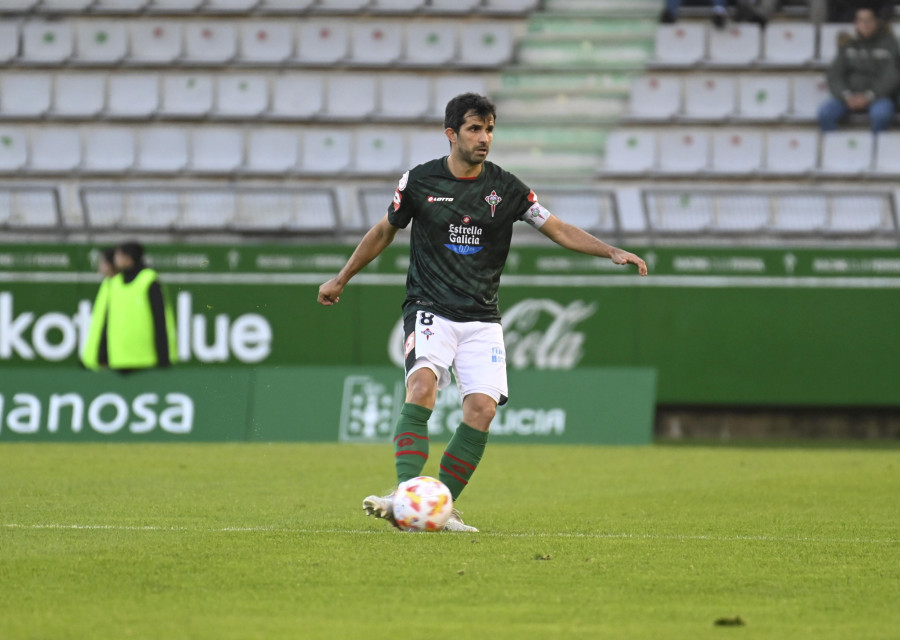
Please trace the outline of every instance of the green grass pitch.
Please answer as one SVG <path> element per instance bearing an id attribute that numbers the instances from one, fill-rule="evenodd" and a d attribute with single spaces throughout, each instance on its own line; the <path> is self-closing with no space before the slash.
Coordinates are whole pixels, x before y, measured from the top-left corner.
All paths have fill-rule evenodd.
<path id="1" fill-rule="evenodd" d="M 360 639 L 402 638 L 569 639 L 897 639 L 900 635 L 900 464 L 897 445 L 829 447 L 810 443 L 796 446 L 655 446 L 643 448 L 490 445 L 479 471 L 458 504 L 479 534 L 402 534 L 362 514 L 361 498 L 390 488 L 393 460 L 389 447 L 354 445 L 98 445 L 0 444 L 0 639 Z M 715 625 L 739 616 L 743 626 Z M 425 470 L 436 475 L 434 455 Z"/>

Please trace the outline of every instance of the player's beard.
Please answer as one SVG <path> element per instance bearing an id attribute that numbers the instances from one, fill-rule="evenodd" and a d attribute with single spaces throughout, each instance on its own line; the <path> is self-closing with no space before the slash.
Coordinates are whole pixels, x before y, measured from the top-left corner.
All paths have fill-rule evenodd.
<path id="1" fill-rule="evenodd" d="M 483 146 L 477 145 L 470 148 L 465 148 L 461 146 L 458 146 L 459 155 L 461 160 L 471 166 L 476 166 L 484 163 L 490 150 L 490 145 Z M 478 153 L 482 148 L 486 152 L 482 155 Z"/>

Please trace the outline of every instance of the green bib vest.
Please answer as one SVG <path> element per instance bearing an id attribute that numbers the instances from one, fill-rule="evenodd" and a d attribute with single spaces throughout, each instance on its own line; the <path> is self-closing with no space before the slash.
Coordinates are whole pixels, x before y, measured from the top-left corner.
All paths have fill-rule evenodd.
<path id="1" fill-rule="evenodd" d="M 108 298 L 107 327 L 107 343 L 110 369 L 131 369 L 155 367 L 158 363 L 155 345 L 155 337 L 153 316 L 149 298 L 149 288 L 157 278 L 157 274 L 153 269 L 142 269 L 131 283 L 125 283 L 123 275 L 119 274 L 110 279 Z M 168 301 L 164 299 L 167 334 L 171 362 L 175 361 L 177 353 L 173 313 Z"/>
<path id="2" fill-rule="evenodd" d="M 81 354 L 82 362 L 87 369 L 96 370 L 100 369 L 99 360 L 99 350 L 108 308 L 108 298 L 111 278 L 104 278 L 101 284 L 92 309 L 90 324 Z"/>

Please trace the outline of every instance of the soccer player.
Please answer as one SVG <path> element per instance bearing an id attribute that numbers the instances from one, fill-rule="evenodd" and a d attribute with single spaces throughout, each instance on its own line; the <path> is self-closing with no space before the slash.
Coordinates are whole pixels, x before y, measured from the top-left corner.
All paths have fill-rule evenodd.
<path id="1" fill-rule="evenodd" d="M 487 442 L 489 427 L 498 407 L 508 400 L 505 352 L 497 295 L 500 277 L 508 255 L 514 222 L 524 221 L 561 246 L 577 252 L 611 259 L 617 265 L 634 264 L 642 277 L 648 273 L 642 258 L 607 244 L 584 231 L 560 220 L 541 205 L 533 191 L 513 175 L 486 160 L 492 142 L 496 113 L 494 105 L 484 96 L 468 93 L 454 97 L 446 106 L 444 126 L 450 145 L 450 155 L 424 163 L 402 175 L 386 215 L 367 232 L 339 274 L 319 287 L 318 302 L 324 306 L 336 305 L 346 284 L 392 242 L 398 230 L 411 223 L 410 262 L 403 308 L 407 397 L 394 430 L 395 464 L 398 483 L 420 475 L 429 454 L 428 421 L 435 404 L 437 391 L 448 386 L 453 369 L 462 399 L 463 418 L 441 457 L 439 479 L 448 486 L 455 502 L 479 464 Z M 371 495 L 362 502 L 365 513 L 392 521 L 392 494 L 383 497 Z M 444 530 L 477 532 L 476 528 L 463 523 L 456 509 Z"/>

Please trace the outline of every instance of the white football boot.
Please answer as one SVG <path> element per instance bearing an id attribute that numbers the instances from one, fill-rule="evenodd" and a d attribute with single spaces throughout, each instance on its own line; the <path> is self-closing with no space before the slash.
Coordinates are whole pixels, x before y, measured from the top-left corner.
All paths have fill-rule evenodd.
<path id="1" fill-rule="evenodd" d="M 442 529 L 443 531 L 458 532 L 470 532 L 472 533 L 480 531 L 473 526 L 467 525 L 462 521 L 460 512 L 454 508 L 449 519 Z"/>
<path id="2" fill-rule="evenodd" d="M 363 506 L 366 515 L 378 517 L 386 520 L 396 528 L 397 524 L 393 514 L 393 501 L 394 493 L 392 492 L 386 496 L 380 497 L 375 495 L 371 495 L 364 499 Z"/>

